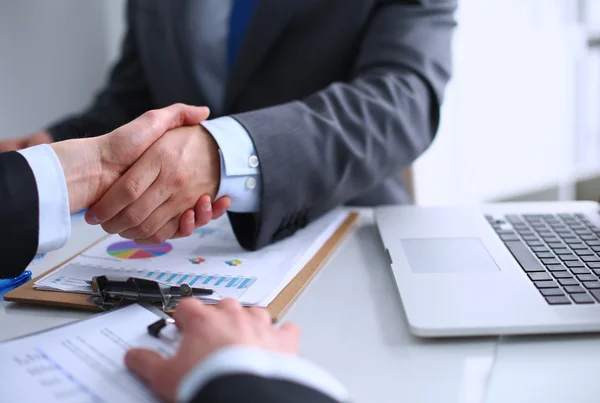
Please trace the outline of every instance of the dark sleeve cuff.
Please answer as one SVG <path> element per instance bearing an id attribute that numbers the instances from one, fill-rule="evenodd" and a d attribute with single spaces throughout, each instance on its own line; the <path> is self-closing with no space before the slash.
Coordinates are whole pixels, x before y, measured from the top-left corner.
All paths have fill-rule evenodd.
<path id="1" fill-rule="evenodd" d="M 39 201 L 36 182 L 32 170 L 24 157 L 15 151 L 7 153 L 0 153 L 0 248 L 4 262 L 0 271 L 0 278 L 10 278 L 18 276 L 33 259 L 37 250 L 39 231 Z"/>
<path id="2" fill-rule="evenodd" d="M 191 402 L 198 403 L 204 402 L 219 403 L 257 402 L 264 403 L 279 403 L 283 402 L 290 403 L 340 403 L 328 396 L 316 390 L 293 382 L 245 374 L 236 374 L 217 378 L 207 384 L 194 398 Z"/>

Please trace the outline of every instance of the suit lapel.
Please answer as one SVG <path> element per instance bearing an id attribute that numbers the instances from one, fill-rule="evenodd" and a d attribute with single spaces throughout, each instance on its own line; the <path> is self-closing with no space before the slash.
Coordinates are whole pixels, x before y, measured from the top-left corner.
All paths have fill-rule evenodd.
<path id="1" fill-rule="evenodd" d="M 255 10 L 235 61 L 228 82 L 223 110 L 227 111 L 243 89 L 252 75 L 260 65 L 270 48 L 276 41 L 278 36 L 285 27 L 294 13 L 305 2 L 301 0 L 260 0 Z"/>

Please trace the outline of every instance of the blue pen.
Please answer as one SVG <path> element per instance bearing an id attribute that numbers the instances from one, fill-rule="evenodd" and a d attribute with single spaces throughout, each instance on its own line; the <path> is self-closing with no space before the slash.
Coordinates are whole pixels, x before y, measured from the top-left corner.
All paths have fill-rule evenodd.
<path id="1" fill-rule="evenodd" d="M 32 276 L 32 272 L 26 269 L 22 274 L 15 278 L 9 279 L 0 280 L 0 295 L 1 295 L 31 280 Z"/>

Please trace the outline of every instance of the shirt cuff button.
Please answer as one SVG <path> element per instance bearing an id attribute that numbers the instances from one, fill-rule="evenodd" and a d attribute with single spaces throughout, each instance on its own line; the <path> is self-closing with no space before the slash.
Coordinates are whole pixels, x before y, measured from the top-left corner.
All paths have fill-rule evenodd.
<path id="1" fill-rule="evenodd" d="M 250 156 L 248 163 L 251 168 L 255 168 L 258 167 L 259 163 L 258 157 L 255 155 L 251 155 L 253 156 Z"/>
<path id="2" fill-rule="evenodd" d="M 246 189 L 250 189 L 250 190 L 255 188 L 256 186 L 256 179 L 252 177 L 250 177 L 246 179 L 245 184 Z"/>

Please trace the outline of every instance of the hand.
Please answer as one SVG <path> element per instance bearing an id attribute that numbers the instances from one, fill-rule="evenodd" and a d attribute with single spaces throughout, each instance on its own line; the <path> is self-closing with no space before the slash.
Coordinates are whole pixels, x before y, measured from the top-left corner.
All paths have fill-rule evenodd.
<path id="1" fill-rule="evenodd" d="M 42 144 L 48 144 L 53 142 L 53 139 L 50 133 L 43 131 L 39 131 L 29 136 L 22 138 L 11 139 L 0 141 L 0 152 L 14 151 Z"/>
<path id="2" fill-rule="evenodd" d="M 129 123 L 104 136 L 93 138 L 79 139 L 51 144 L 60 161 L 66 178 L 71 212 L 75 212 L 94 204 L 124 172 L 152 145 L 168 130 L 185 125 L 198 124 L 209 116 L 209 110 L 205 107 L 196 107 L 177 104 L 163 109 L 150 111 Z"/>
<path id="3" fill-rule="evenodd" d="M 286 354 L 297 355 L 300 336 L 300 329 L 295 325 L 287 322 L 278 328 L 273 325 L 269 314 L 263 308 L 242 308 L 238 302 L 231 299 L 222 300 L 214 307 L 205 306 L 197 299 L 187 298 L 181 301 L 174 314 L 174 319 L 182 334 L 180 349 L 174 357 L 164 358 L 154 351 L 142 349 L 132 349 L 126 354 L 125 363 L 129 369 L 148 384 L 153 391 L 169 402 L 175 402 L 178 387 L 184 375 L 211 354 L 224 347 L 236 345 L 250 346 Z"/>
<path id="4" fill-rule="evenodd" d="M 106 193 L 98 202 L 91 206 L 86 215 L 87 222 L 91 224 L 102 224 L 103 229 L 109 233 L 119 233 L 122 237 L 135 240 L 141 244 L 159 243 L 178 235 L 177 230 L 180 225 L 180 217 L 187 210 L 194 207 L 201 196 L 206 194 L 210 199 L 204 204 L 207 215 L 212 215 L 210 208 L 210 200 L 214 200 L 220 181 L 220 159 L 217 145 L 212 136 L 199 124 L 194 126 L 181 127 L 170 131 L 164 135 L 143 154 L 139 159 Z M 200 210 L 196 207 L 196 214 Z"/>

